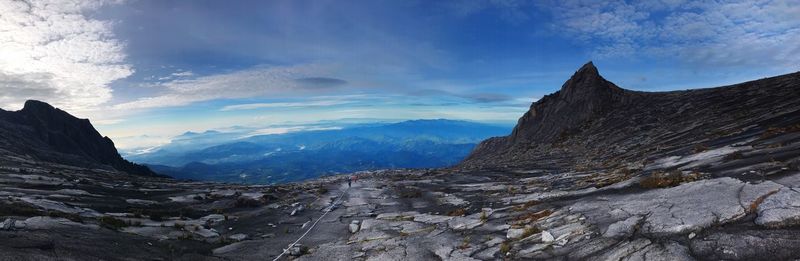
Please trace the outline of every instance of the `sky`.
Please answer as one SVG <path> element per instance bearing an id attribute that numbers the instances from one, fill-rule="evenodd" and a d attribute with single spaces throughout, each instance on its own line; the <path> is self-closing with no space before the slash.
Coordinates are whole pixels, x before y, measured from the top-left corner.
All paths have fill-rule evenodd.
<path id="1" fill-rule="evenodd" d="M 368 121 L 442 118 L 509 124 L 515 122 L 535 100 L 558 89 L 582 64 L 592 60 L 604 77 L 624 88 L 643 91 L 665 91 L 718 86 L 799 71 L 800 63 L 800 0 L 712 1 L 656 0 L 649 1 L 517 0 L 462 0 L 450 1 L 406 0 L 316 0 L 228 1 L 110 0 L 0 0 L 0 108 L 17 111 L 28 98 L 45 101 L 93 123 L 101 133 L 114 139 L 118 147 L 129 148 L 161 144 L 183 132 L 238 127 L 257 128 L 357 120 Z"/>

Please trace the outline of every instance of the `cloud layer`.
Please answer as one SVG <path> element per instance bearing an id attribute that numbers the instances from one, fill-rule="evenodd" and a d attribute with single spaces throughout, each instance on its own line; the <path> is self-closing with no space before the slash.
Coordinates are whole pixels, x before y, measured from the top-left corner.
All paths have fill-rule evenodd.
<path id="1" fill-rule="evenodd" d="M 690 64 L 720 66 L 765 66 L 776 67 L 797 66 L 800 59 L 800 24 L 800 0 L 714 1 L 661 0 L 647 1 L 598 1 L 571 0 L 567 1 L 553 1 L 541 6 L 551 11 L 556 29 L 586 43 L 592 43 L 595 57 L 632 57 L 646 55 L 657 58 L 677 59 Z"/>
<path id="2" fill-rule="evenodd" d="M 158 95 L 142 98 L 129 102 L 116 105 L 115 108 L 124 110 L 182 106 L 197 102 L 224 99 L 251 98 L 256 97 L 266 98 L 270 97 L 295 96 L 324 93 L 343 87 L 346 81 L 339 79 L 315 76 L 326 71 L 325 66 L 311 64 L 310 65 L 258 67 L 227 73 L 223 73 L 189 79 L 178 79 L 156 85 L 161 91 Z M 238 108 L 228 108 L 233 111 Z"/>
<path id="3" fill-rule="evenodd" d="M 70 110 L 79 111 L 90 109 L 111 99 L 112 91 L 108 86 L 111 82 L 131 75 L 134 71 L 125 62 L 122 43 L 116 40 L 111 30 L 111 22 L 90 19 L 85 14 L 99 8 L 107 3 L 103 1 L 87 0 L 65 1 L 4 1 L 0 2 L 0 107 L 7 109 L 19 108 L 26 99 L 41 99 Z"/>

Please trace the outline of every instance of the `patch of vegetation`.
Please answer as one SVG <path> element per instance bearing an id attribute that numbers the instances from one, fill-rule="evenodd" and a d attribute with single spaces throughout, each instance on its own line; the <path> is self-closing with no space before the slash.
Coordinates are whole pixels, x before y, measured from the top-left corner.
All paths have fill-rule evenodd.
<path id="1" fill-rule="evenodd" d="M 778 192 L 778 190 L 775 190 L 761 196 L 754 201 L 749 205 L 749 209 L 745 210 L 749 213 L 751 213 L 757 210 L 760 204 L 768 197 Z"/>
<path id="2" fill-rule="evenodd" d="M 641 187 L 646 188 L 661 188 L 672 187 L 677 186 L 683 183 L 690 182 L 698 180 L 701 176 L 699 173 L 695 172 L 685 175 L 680 171 L 676 170 L 671 172 L 656 172 L 647 177 L 643 178 L 639 183 Z"/>
<path id="3" fill-rule="evenodd" d="M 461 244 L 457 247 L 462 250 L 470 248 L 470 244 L 471 238 L 470 236 L 465 236 Z"/>
<path id="4" fill-rule="evenodd" d="M 618 168 L 613 171 L 609 173 L 594 173 L 589 176 L 582 181 L 587 183 L 592 186 L 596 188 L 600 188 L 615 184 L 629 179 L 633 177 L 638 170 L 622 167 L 624 168 Z"/>
<path id="5" fill-rule="evenodd" d="M 193 209 L 188 207 L 177 209 L 147 209 L 133 208 L 129 209 L 129 212 L 134 213 L 134 217 L 148 216 L 150 220 L 157 221 L 162 221 L 170 217 L 186 217 L 196 219 L 204 216 L 210 214 L 210 212 Z"/>
<path id="6" fill-rule="evenodd" d="M 709 150 L 709 147 L 707 145 L 703 144 L 696 144 L 693 148 L 693 153 L 700 153 Z"/>
<path id="7" fill-rule="evenodd" d="M 399 197 L 402 198 L 418 198 L 422 196 L 422 191 L 416 188 L 402 186 L 404 187 L 399 187 L 397 188 Z"/>
<path id="8" fill-rule="evenodd" d="M 0 205 L 0 216 L 24 216 L 26 217 L 39 216 L 43 215 L 43 212 L 34 206 L 23 203 L 13 202 L 2 202 Z"/>
<path id="9" fill-rule="evenodd" d="M 234 206 L 238 208 L 249 207 L 257 207 L 261 205 L 261 202 L 255 199 L 247 197 L 238 197 L 235 203 L 234 202 Z"/>
<path id="10" fill-rule="evenodd" d="M 536 205 L 540 204 L 540 202 L 535 200 L 530 200 L 532 201 L 527 201 L 526 203 L 519 205 L 514 206 L 512 209 L 512 210 L 520 212 L 523 211 L 525 211 L 531 207 Z"/>
<path id="11" fill-rule="evenodd" d="M 723 158 L 724 161 L 729 161 L 741 159 L 743 158 L 743 154 L 739 151 L 735 151 L 735 152 L 728 154 L 725 156 Z"/>
<path id="12" fill-rule="evenodd" d="M 164 212 L 158 211 L 152 211 L 154 212 L 149 212 L 147 215 L 149 218 L 150 219 L 154 221 L 163 221 L 164 219 Z"/>
<path id="13" fill-rule="evenodd" d="M 110 216 L 103 216 L 98 219 L 98 222 L 99 220 L 101 226 L 111 229 L 116 230 L 129 226 L 130 225 L 126 222 L 120 219 Z"/>
<path id="14" fill-rule="evenodd" d="M 466 209 L 462 208 L 458 208 L 448 212 L 447 216 L 462 216 L 466 215 L 467 211 Z"/>
<path id="15" fill-rule="evenodd" d="M 771 149 L 778 148 L 783 148 L 781 147 L 786 146 L 781 142 L 778 142 L 770 144 L 766 147 Z"/>
<path id="16" fill-rule="evenodd" d="M 183 229 L 185 226 L 185 224 L 176 222 L 177 223 L 174 223 L 173 227 L 176 229 L 180 230 L 184 230 Z"/>
<path id="17" fill-rule="evenodd" d="M 794 132 L 800 132 L 800 124 L 796 124 L 792 125 L 783 127 L 770 127 L 766 130 L 764 131 L 760 137 L 761 139 L 765 139 L 773 137 L 782 134 Z"/>
<path id="18" fill-rule="evenodd" d="M 523 227 L 531 223 L 539 220 L 542 218 L 549 216 L 554 212 L 550 209 L 546 209 L 538 212 L 532 212 L 520 215 L 519 215 L 513 218 L 514 222 L 511 227 Z"/>
<path id="19" fill-rule="evenodd" d="M 71 213 L 67 213 L 56 211 L 50 211 L 49 213 L 48 211 L 48 216 L 56 218 L 65 218 L 69 220 L 74 222 L 83 223 L 83 220 L 81 216 L 77 214 Z"/>
<path id="20" fill-rule="evenodd" d="M 534 226 L 530 227 L 526 227 L 521 237 L 519 238 L 526 238 L 530 236 L 541 232 L 541 231 L 538 227 Z"/>
<path id="21" fill-rule="evenodd" d="M 488 216 L 486 212 L 487 211 L 481 211 L 480 220 L 484 223 L 488 221 Z"/>
<path id="22" fill-rule="evenodd" d="M 516 194 L 517 188 L 513 186 L 508 186 L 507 190 L 509 194 Z"/>
<path id="23" fill-rule="evenodd" d="M 509 242 L 505 241 L 500 244 L 500 247 L 499 252 L 504 255 L 504 256 L 508 254 L 508 253 L 511 249 L 511 245 Z"/>
<path id="24" fill-rule="evenodd" d="M 267 202 L 275 201 L 279 199 L 280 198 L 270 193 L 265 193 L 261 198 L 262 201 Z"/>

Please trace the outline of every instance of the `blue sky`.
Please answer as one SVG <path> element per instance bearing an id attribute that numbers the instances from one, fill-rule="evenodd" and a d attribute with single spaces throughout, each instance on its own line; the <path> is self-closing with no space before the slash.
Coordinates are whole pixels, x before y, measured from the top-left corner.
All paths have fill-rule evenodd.
<path id="1" fill-rule="evenodd" d="M 159 144 L 182 132 L 243 126 L 255 128 L 343 119 L 392 120 L 427 118 L 447 118 L 512 124 L 537 98 L 555 91 L 580 66 L 591 59 L 606 78 L 627 89 L 657 91 L 717 86 L 798 71 L 800 63 L 800 0 L 728 1 L 532 1 L 510 0 L 432 1 L 144 1 L 19 1 L 1 0 L 0 9 L 0 108 L 17 110 L 26 99 L 40 99 L 91 120 L 102 133 L 113 138 L 121 148 Z"/>

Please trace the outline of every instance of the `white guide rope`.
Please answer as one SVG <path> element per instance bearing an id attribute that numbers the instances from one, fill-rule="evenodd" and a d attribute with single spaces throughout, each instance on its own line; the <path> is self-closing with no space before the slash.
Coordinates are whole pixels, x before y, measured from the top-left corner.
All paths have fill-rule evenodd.
<path id="1" fill-rule="evenodd" d="M 340 196 L 327 208 L 325 210 L 323 214 L 308 228 L 306 232 L 302 234 L 299 238 L 288 246 L 281 254 L 276 257 L 273 261 L 277 261 L 278 260 L 285 254 L 295 245 L 301 240 L 316 226 L 318 222 L 330 212 L 337 204 L 341 202 L 341 198 L 345 195 L 350 188 L 349 186 L 348 188 L 344 190 Z"/>

